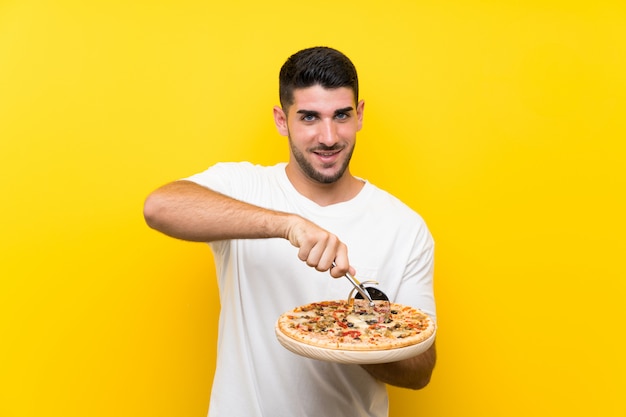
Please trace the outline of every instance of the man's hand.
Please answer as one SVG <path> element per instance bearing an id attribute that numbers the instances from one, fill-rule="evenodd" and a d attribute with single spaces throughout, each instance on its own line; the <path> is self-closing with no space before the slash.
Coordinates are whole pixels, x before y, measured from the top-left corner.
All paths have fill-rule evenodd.
<path id="1" fill-rule="evenodd" d="M 293 216 L 287 230 L 287 238 L 293 246 L 299 248 L 298 257 L 308 265 L 320 271 L 325 271 L 330 270 L 330 275 L 336 278 L 344 276 L 349 271 L 354 274 L 354 269 L 350 267 L 347 254 L 347 247 L 337 236 L 309 221 L 299 216 Z"/>
<path id="2" fill-rule="evenodd" d="M 397 362 L 382 364 L 360 365 L 375 378 L 385 383 L 395 386 L 417 390 L 425 387 L 429 384 L 436 361 L 436 349 L 434 343 L 427 351 L 417 356 Z"/>

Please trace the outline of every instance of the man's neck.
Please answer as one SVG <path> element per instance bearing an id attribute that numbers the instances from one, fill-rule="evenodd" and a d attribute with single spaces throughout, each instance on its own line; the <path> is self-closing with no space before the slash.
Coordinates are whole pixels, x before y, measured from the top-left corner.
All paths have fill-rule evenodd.
<path id="1" fill-rule="evenodd" d="M 365 183 L 350 174 L 348 169 L 340 179 L 332 183 L 325 184 L 314 180 L 308 177 L 293 164 L 289 163 L 286 167 L 287 178 L 298 192 L 320 206 L 327 206 L 351 200 L 360 192 Z"/>

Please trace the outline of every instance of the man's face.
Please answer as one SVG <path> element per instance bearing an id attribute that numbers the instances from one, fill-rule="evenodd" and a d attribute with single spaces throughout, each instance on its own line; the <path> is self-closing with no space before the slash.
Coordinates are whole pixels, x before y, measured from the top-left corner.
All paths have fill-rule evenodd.
<path id="1" fill-rule="evenodd" d="M 361 129 L 364 103 L 362 101 L 355 105 L 353 90 L 349 88 L 326 89 L 317 85 L 309 88 L 295 90 L 293 103 L 286 114 L 279 108 L 274 109 L 275 119 L 279 132 L 289 138 L 291 159 L 296 162 L 302 173 L 310 179 L 320 183 L 333 183 L 340 179 L 347 170 L 355 144 L 357 132 Z"/>

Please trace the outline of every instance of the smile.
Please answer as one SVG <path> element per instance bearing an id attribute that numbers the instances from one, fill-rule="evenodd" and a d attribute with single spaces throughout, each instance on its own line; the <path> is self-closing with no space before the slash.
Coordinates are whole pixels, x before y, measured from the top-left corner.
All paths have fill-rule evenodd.
<path id="1" fill-rule="evenodd" d="M 321 147 L 311 149 L 311 152 L 319 156 L 324 157 L 331 157 L 338 154 L 344 149 L 338 146 L 337 147 L 327 148 L 328 149 L 320 148 Z"/>

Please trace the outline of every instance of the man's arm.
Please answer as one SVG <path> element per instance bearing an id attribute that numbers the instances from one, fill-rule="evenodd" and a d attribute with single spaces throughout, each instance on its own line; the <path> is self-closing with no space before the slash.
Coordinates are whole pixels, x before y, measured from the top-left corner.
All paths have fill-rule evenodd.
<path id="1" fill-rule="evenodd" d="M 147 224 L 152 228 L 173 237 L 189 241 L 206 242 L 229 239 L 283 238 L 289 240 L 292 245 L 299 248 L 298 257 L 310 266 L 322 271 L 330 270 L 332 277 L 341 277 L 348 271 L 355 272 L 349 265 L 346 246 L 333 234 L 298 215 L 265 209 L 229 197 L 190 181 L 182 180 L 164 185 L 150 194 L 144 203 L 144 216 Z M 332 267 L 334 261 L 336 266 Z"/>
<path id="2" fill-rule="evenodd" d="M 182 180 L 173 182 L 160 187 L 148 196 L 144 205 L 144 217 L 149 226 L 170 236 L 188 241 L 209 242 L 219 240 L 239 238 L 287 238 L 290 219 L 288 214 L 270 211 L 244 203 L 189 181 Z"/>
<path id="3" fill-rule="evenodd" d="M 426 387 L 430 381 L 431 376 L 436 362 L 436 350 L 434 342 L 429 349 L 420 355 L 401 361 L 383 364 L 376 364 L 360 365 L 375 378 L 385 383 L 395 386 L 417 390 Z"/>

